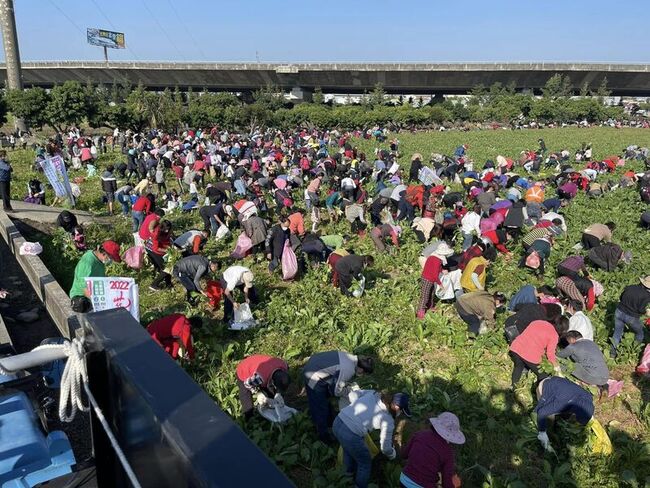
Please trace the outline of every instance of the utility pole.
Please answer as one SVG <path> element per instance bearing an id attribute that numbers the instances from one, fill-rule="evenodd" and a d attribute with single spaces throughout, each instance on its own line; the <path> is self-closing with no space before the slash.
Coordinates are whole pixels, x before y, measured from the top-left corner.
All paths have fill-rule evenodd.
<path id="1" fill-rule="evenodd" d="M 2 27 L 2 32 L 5 55 L 5 59 L 7 82 L 7 89 L 23 90 L 21 66 L 15 19 L 13 0 L 0 0 L 0 20 Z M 15 124 L 16 128 L 22 131 L 28 130 L 24 121 L 22 118 L 15 118 Z"/>

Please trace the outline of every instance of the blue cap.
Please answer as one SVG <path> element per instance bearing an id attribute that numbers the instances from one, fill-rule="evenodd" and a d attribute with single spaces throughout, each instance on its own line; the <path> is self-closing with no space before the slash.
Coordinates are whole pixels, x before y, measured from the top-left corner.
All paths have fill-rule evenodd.
<path id="1" fill-rule="evenodd" d="M 409 406 L 409 394 L 401 392 L 393 395 L 392 402 L 399 407 L 404 414 L 408 417 L 411 417 L 411 412 Z"/>

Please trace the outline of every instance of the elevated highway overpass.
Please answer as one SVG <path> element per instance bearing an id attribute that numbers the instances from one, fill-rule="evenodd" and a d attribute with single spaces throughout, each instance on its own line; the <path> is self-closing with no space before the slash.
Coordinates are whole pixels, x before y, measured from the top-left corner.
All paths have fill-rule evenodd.
<path id="1" fill-rule="evenodd" d="M 55 61 L 51 62 L 26 62 L 22 64 L 24 85 L 48 88 L 71 79 L 86 83 L 111 85 L 117 83 L 143 84 L 147 89 L 160 90 L 168 87 L 198 90 L 247 92 L 272 84 L 287 91 L 299 89 L 308 94 L 319 86 L 325 93 L 361 93 L 371 90 L 379 82 L 388 93 L 415 94 L 464 94 L 480 83 L 487 86 L 497 82 L 507 85 L 513 83 L 517 90 L 532 90 L 538 92 L 550 77 L 557 73 L 569 76 L 577 92 L 585 83 L 595 89 L 605 77 L 613 95 L 650 96 L 650 64 L 550 63 L 476 63 L 430 64 L 419 63 L 399 64 L 314 63 L 297 64 L 231 63 L 187 63 Z M 0 67 L 0 78 L 6 81 L 6 69 L 4 63 Z"/>

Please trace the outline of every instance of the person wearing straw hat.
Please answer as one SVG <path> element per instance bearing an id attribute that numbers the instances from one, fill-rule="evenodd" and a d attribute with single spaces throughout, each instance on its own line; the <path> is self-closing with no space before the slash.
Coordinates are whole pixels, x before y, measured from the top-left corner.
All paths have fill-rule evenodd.
<path id="1" fill-rule="evenodd" d="M 625 288 L 620 296 L 620 300 L 615 312 L 614 326 L 614 330 L 612 338 L 611 356 L 616 358 L 617 352 L 617 347 L 622 338 L 626 324 L 635 334 L 635 340 L 642 343 L 644 336 L 643 326 L 640 319 L 642 315 L 650 315 L 650 275 L 640 278 L 640 284 L 630 285 Z"/>
<path id="2" fill-rule="evenodd" d="M 435 295 L 436 285 L 441 286 L 441 274 L 448 272 L 442 268 L 447 264 L 447 257 L 451 256 L 454 252 L 452 248 L 443 240 L 427 258 L 424 265 L 421 277 L 421 290 L 418 308 L 416 315 L 418 319 L 424 319 L 425 315 L 428 310 L 433 310 L 433 299 Z"/>
<path id="3" fill-rule="evenodd" d="M 455 457 L 451 444 L 461 445 L 465 443 L 465 436 L 461 430 L 458 417 L 450 412 L 444 412 L 438 416 L 429 419 L 429 428 L 418 432 L 413 435 L 406 446 L 402 449 L 401 456 L 408 461 L 400 476 L 400 486 L 404 488 L 434 488 L 439 486 L 439 480 L 443 488 L 457 488 L 461 486 L 461 480 L 455 472 Z"/>

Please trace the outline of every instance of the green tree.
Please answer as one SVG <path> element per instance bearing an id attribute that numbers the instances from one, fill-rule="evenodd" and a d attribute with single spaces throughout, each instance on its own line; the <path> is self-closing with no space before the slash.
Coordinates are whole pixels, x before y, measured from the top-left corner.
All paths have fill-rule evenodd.
<path id="1" fill-rule="evenodd" d="M 255 103 L 267 110 L 274 111 L 284 107 L 285 105 L 285 100 L 281 89 L 272 85 L 268 85 L 253 92 L 253 99 Z"/>
<path id="2" fill-rule="evenodd" d="M 6 99 L 9 111 L 17 117 L 24 119 L 28 126 L 36 128 L 40 128 L 47 123 L 47 116 L 46 111 L 50 96 L 43 88 L 30 88 L 23 90 L 9 90 L 6 95 Z"/>
<path id="3" fill-rule="evenodd" d="M 89 99 L 87 89 L 76 81 L 67 81 L 61 85 L 58 85 L 53 88 L 50 93 L 51 98 L 47 104 L 46 113 L 47 120 L 50 125 L 59 131 L 62 131 L 64 125 L 77 125 L 82 123 L 87 117 L 89 111 L 94 109 L 89 105 L 93 102 Z"/>
<path id="4" fill-rule="evenodd" d="M 596 96 L 602 98 L 606 98 L 610 96 L 612 92 L 611 91 L 608 87 L 608 81 L 606 77 L 604 77 L 597 89 L 595 93 Z"/>
<path id="5" fill-rule="evenodd" d="M 549 78 L 542 89 L 543 98 L 549 98 L 553 100 L 560 98 L 565 98 L 571 96 L 573 92 L 573 86 L 569 77 L 560 74 L 556 74 Z"/>
<path id="6" fill-rule="evenodd" d="M 316 87 L 312 96 L 312 102 L 315 104 L 320 105 L 324 103 L 324 96 L 321 88 L 320 87 Z"/>
<path id="7" fill-rule="evenodd" d="M 368 104 L 373 107 L 376 107 L 384 105 L 386 97 L 386 93 L 381 83 L 377 83 L 368 97 Z"/>

